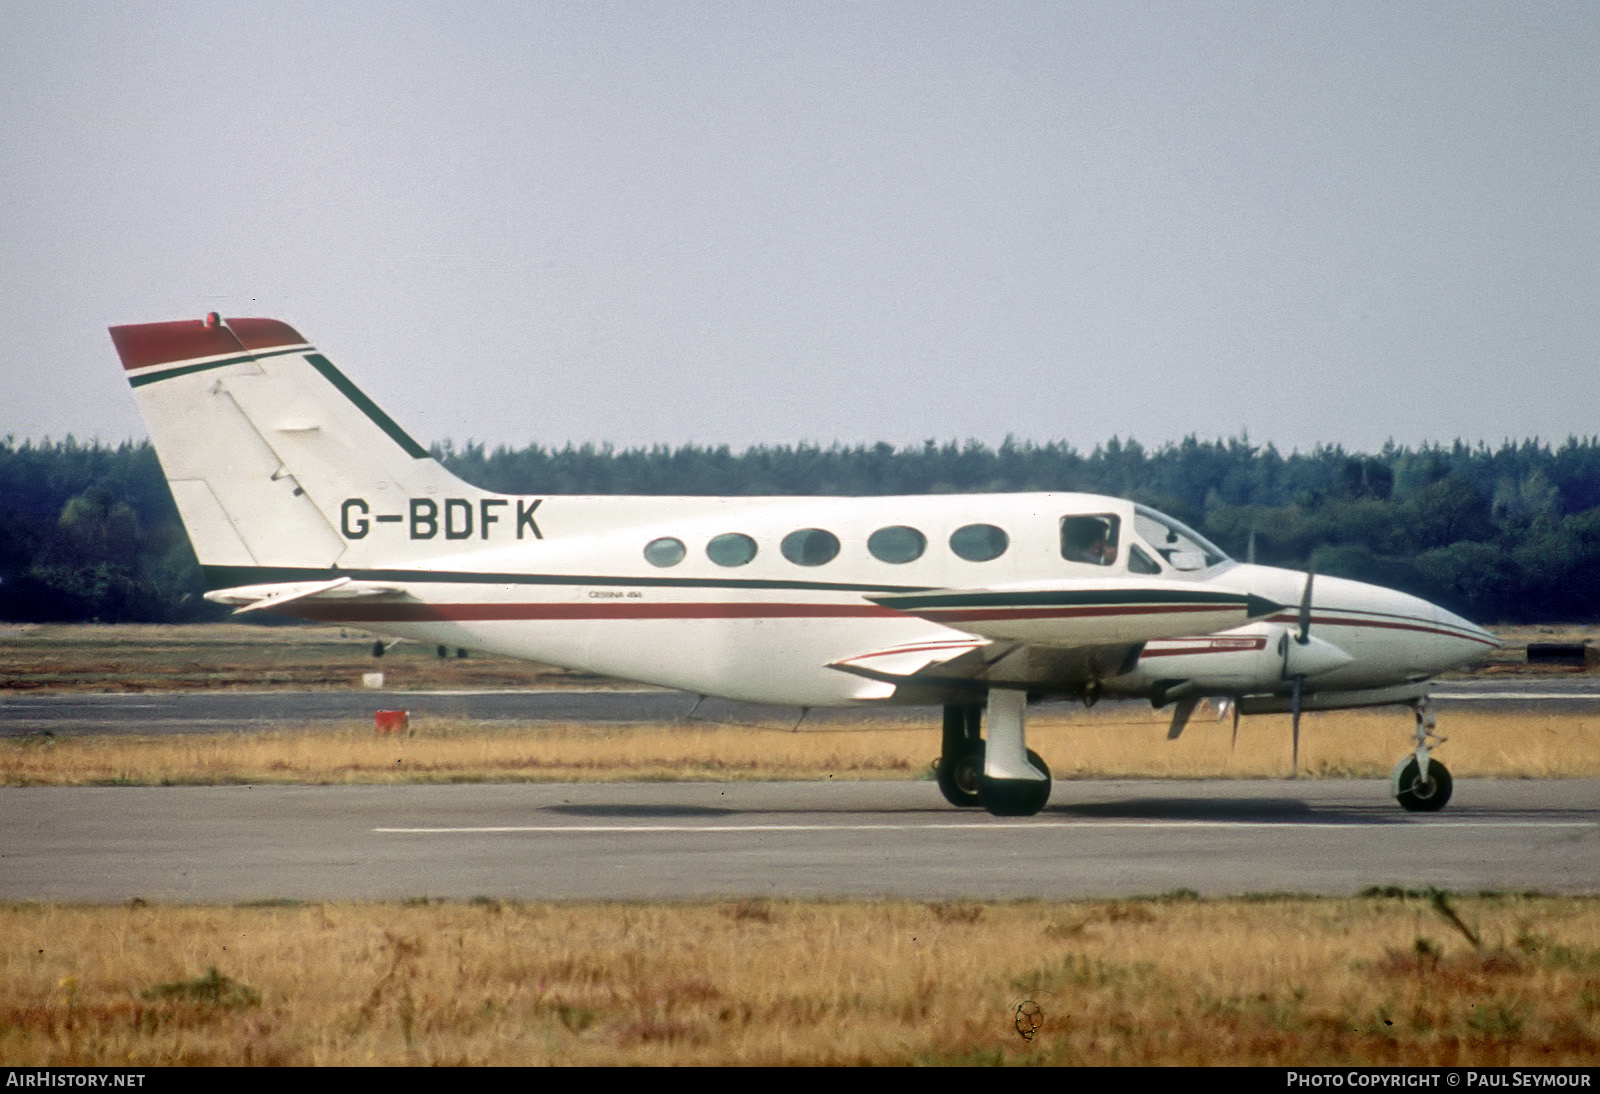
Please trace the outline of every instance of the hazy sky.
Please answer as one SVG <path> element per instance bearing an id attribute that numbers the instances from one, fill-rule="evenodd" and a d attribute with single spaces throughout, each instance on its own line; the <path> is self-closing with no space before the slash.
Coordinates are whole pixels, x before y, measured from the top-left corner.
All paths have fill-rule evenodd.
<path id="1" fill-rule="evenodd" d="M 1 362 L 0 435 L 118 439 L 144 434 L 104 328 L 218 312 L 288 320 L 424 442 L 679 444 L 1064 439 L 1086 450 L 1116 434 L 1148 443 L 1239 434 L 1287 448 L 1600 434 L 1600 5 L 1591 2 L 1051 3 L 103 3 L 0 0 L 0 307 L 14 331 Z"/>

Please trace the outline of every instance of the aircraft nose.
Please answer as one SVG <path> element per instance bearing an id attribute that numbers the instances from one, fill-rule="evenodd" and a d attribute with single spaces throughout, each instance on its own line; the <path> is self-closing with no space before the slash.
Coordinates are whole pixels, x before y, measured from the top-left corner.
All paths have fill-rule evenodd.
<path id="1" fill-rule="evenodd" d="M 1362 661 L 1400 678 L 1422 678 L 1472 663 L 1502 644 L 1490 632 L 1453 612 L 1416 596 L 1373 584 L 1331 576 L 1316 575 L 1312 581 L 1311 633 L 1345 647 Z M 1305 573 L 1244 564 L 1237 567 L 1235 579 L 1259 596 L 1285 605 L 1270 619 L 1286 625 L 1295 624 L 1307 580 Z"/>
<path id="2" fill-rule="evenodd" d="M 1442 672 L 1472 663 L 1502 645 L 1498 638 L 1482 627 L 1436 604 L 1414 597 L 1389 591 L 1390 596 L 1403 598 L 1403 610 L 1415 618 L 1419 641 L 1413 647 L 1430 672 Z"/>
<path id="3" fill-rule="evenodd" d="M 1436 605 L 1430 605 L 1437 614 L 1437 620 L 1440 626 L 1459 635 L 1462 641 L 1473 647 L 1473 656 L 1481 656 L 1491 649 L 1500 648 L 1503 644 L 1494 634 L 1464 618 Z"/>

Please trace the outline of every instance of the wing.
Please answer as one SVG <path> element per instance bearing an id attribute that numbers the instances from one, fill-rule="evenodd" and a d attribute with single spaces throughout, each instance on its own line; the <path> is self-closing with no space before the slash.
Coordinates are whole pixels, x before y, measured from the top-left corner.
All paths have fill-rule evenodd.
<path id="1" fill-rule="evenodd" d="M 1130 671 L 1146 640 L 1232 628 L 1282 609 L 1280 605 L 1244 594 L 1168 582 L 1098 579 L 1089 581 L 1019 584 L 976 589 L 922 591 L 869 597 L 874 603 L 943 625 L 944 631 L 921 641 L 863 652 L 831 663 L 829 667 L 879 682 L 883 689 L 874 697 L 902 702 L 943 702 L 977 694 L 993 684 L 1086 696 L 1100 680 Z"/>
<path id="2" fill-rule="evenodd" d="M 878 604 L 988 639 L 1067 649 L 1084 646 L 1119 645 L 1227 630 L 1282 610 L 1283 605 L 1244 593 L 1183 582 L 1107 578 L 1088 580 L 1024 583 L 975 589 L 946 589 L 882 595 L 867 598 Z"/>

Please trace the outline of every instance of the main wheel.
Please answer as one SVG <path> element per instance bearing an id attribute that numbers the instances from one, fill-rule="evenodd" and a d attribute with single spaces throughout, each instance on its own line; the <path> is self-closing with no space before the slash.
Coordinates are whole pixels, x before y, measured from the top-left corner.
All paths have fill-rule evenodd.
<path id="1" fill-rule="evenodd" d="M 1392 773 L 1392 785 L 1396 799 L 1405 810 L 1416 812 L 1440 811 L 1450 799 L 1453 788 L 1453 780 L 1447 768 L 1439 760 L 1430 758 L 1427 780 L 1421 778 L 1419 761 L 1412 755 L 1402 760 Z"/>
<path id="2" fill-rule="evenodd" d="M 936 766 L 936 776 L 941 793 L 951 805 L 966 808 L 976 808 L 983 804 L 979 797 L 978 786 L 983 771 L 985 752 L 982 740 L 966 744 L 961 751 L 952 756 L 941 756 Z"/>
<path id="3" fill-rule="evenodd" d="M 978 791 L 981 803 L 989 813 L 999 816 L 1030 816 L 1038 813 L 1048 801 L 1052 786 L 1048 766 L 1035 752 L 1028 750 L 1027 757 L 1029 763 L 1044 774 L 1044 780 L 1017 780 L 980 777 Z"/>

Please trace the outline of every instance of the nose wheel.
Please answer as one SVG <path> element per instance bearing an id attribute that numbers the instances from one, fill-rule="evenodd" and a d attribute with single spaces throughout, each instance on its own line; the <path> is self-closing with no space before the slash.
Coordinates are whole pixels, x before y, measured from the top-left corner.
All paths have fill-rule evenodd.
<path id="1" fill-rule="evenodd" d="M 1391 784 L 1396 800 L 1408 812 L 1434 812 L 1443 809 L 1450 799 L 1454 782 L 1445 764 L 1431 758 L 1431 749 L 1446 741 L 1436 733 L 1436 720 L 1426 699 L 1420 699 L 1415 706 L 1417 723 L 1414 752 L 1401 760 L 1392 773 Z"/>
<path id="2" fill-rule="evenodd" d="M 1404 809 L 1411 812 L 1432 812 L 1441 810 L 1450 799 L 1453 787 L 1452 777 L 1444 764 L 1436 760 L 1429 761 L 1428 775 L 1422 776 L 1417 758 L 1408 756 L 1399 763 L 1392 775 L 1392 786 L 1397 800 Z"/>

